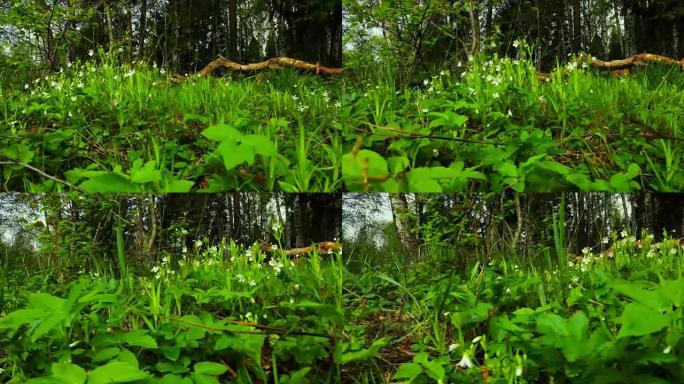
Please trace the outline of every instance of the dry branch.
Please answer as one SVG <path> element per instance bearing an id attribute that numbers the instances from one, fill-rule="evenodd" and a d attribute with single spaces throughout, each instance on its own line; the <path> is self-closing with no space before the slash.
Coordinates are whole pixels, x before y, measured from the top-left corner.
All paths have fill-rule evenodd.
<path id="1" fill-rule="evenodd" d="M 603 68 L 611 70 L 617 70 L 630 69 L 636 66 L 640 66 L 652 63 L 659 63 L 669 65 L 675 65 L 680 67 L 680 69 L 684 70 L 684 59 L 678 61 L 674 59 L 654 54 L 647 53 L 639 54 L 621 60 L 603 61 L 598 59 L 592 58 L 584 53 L 581 58 L 586 61 L 591 65 L 597 68 Z"/>
<path id="2" fill-rule="evenodd" d="M 261 242 L 260 246 L 261 252 L 268 253 L 283 252 L 287 256 L 291 258 L 296 258 L 309 253 L 316 251 L 322 254 L 330 253 L 342 250 L 342 244 L 335 241 L 326 241 L 306 247 L 295 248 L 284 250 L 285 249 L 280 249 L 265 242 Z"/>
<path id="3" fill-rule="evenodd" d="M 629 70 L 637 67 L 655 63 L 678 66 L 682 70 L 684 70 L 684 59 L 678 61 L 674 59 L 659 55 L 647 53 L 638 54 L 624 59 L 608 61 L 605 61 L 591 57 L 585 53 L 580 54 L 580 63 L 585 63 L 599 69 L 607 69 L 618 76 L 625 74 L 629 74 Z M 539 72 L 537 74 L 537 79 L 546 81 L 549 80 L 551 76 L 547 73 Z M 567 74 L 568 69 L 564 69 L 563 74 Z"/>
<path id="4" fill-rule="evenodd" d="M 258 63 L 244 64 L 240 64 L 220 56 L 211 62 L 203 69 L 198 74 L 204 76 L 210 75 L 215 70 L 221 68 L 242 72 L 249 72 L 261 70 L 266 68 L 279 69 L 287 66 L 309 71 L 319 74 L 325 74 L 329 75 L 342 73 L 343 68 L 333 68 L 322 66 L 318 63 L 312 64 L 304 61 L 286 57 L 277 57 Z"/>

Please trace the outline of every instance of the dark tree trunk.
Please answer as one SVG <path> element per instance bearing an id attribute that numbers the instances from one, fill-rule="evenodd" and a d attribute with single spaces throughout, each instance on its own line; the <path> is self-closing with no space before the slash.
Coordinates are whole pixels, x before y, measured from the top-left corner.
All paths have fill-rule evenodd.
<path id="1" fill-rule="evenodd" d="M 229 31 L 228 52 L 230 59 L 239 61 L 240 59 L 238 56 L 238 48 L 237 12 L 237 0 L 228 0 Z"/>
<path id="2" fill-rule="evenodd" d="M 139 60 L 145 57 L 145 44 L 147 24 L 147 0 L 141 0 L 141 11 L 139 24 L 140 30 L 139 42 L 138 51 L 138 60 Z"/>
<path id="3" fill-rule="evenodd" d="M 404 253 L 405 260 L 412 261 L 416 259 L 418 247 L 417 240 L 413 231 L 413 223 L 409 216 L 410 214 L 405 194 L 399 193 L 390 193 L 389 196 L 394 222 L 397 232 L 398 237 L 401 243 Z"/>
<path id="4" fill-rule="evenodd" d="M 582 39 L 581 4 L 581 0 L 572 0 L 572 9 L 573 31 L 573 36 L 572 47 L 574 52 L 577 53 L 582 50 Z"/>

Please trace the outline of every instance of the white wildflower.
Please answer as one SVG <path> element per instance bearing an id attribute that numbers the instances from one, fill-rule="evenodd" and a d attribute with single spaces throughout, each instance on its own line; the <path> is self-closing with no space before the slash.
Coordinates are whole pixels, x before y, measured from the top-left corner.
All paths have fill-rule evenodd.
<path id="1" fill-rule="evenodd" d="M 454 344 L 456 343 L 449 345 L 448 349 L 450 353 L 451 352 L 452 352 L 458 348 L 459 344 Z"/>
<path id="2" fill-rule="evenodd" d="M 471 359 L 470 358 L 469 354 L 466 350 L 463 355 L 461 360 L 457 363 L 457 366 L 465 369 L 472 368 L 474 365 Z"/>

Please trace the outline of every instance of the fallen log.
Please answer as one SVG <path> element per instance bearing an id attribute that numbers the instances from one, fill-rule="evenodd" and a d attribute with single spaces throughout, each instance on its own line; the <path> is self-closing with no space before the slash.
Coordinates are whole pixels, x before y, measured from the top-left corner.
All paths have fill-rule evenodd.
<path id="1" fill-rule="evenodd" d="M 264 253 L 271 254 L 281 252 L 290 258 L 297 258 L 303 255 L 311 253 L 315 251 L 319 252 L 321 254 L 329 254 L 334 252 L 338 252 L 342 250 L 342 244 L 335 241 L 326 241 L 306 247 L 287 249 L 281 249 L 274 245 L 269 244 L 265 242 L 260 242 L 260 250 Z"/>
<path id="2" fill-rule="evenodd" d="M 266 68 L 281 69 L 288 66 L 321 74 L 331 75 L 334 74 L 342 74 L 343 68 L 333 68 L 322 66 L 318 63 L 314 64 L 304 61 L 292 58 L 284 57 L 276 57 L 259 63 L 241 64 L 230 60 L 222 56 L 220 56 L 210 63 L 197 74 L 201 76 L 209 76 L 215 69 L 223 68 L 234 71 L 245 72 L 251 72 L 261 70 Z"/>
<path id="3" fill-rule="evenodd" d="M 619 70 L 630 69 L 636 66 L 642 66 L 647 64 L 656 63 L 679 66 L 684 71 L 684 59 L 678 61 L 671 58 L 659 55 L 647 53 L 641 53 L 643 54 L 638 54 L 625 59 L 605 61 L 593 58 L 586 54 L 581 54 L 581 60 L 585 61 L 589 64 L 597 68 L 602 68 L 612 70 Z"/>
<path id="4" fill-rule="evenodd" d="M 581 53 L 579 60 L 579 64 L 585 63 L 596 68 L 610 70 L 612 75 L 618 77 L 628 75 L 633 68 L 655 63 L 678 66 L 682 70 L 684 70 L 684 59 L 678 61 L 671 58 L 659 55 L 647 53 L 638 54 L 624 59 L 605 61 L 592 57 L 585 53 Z M 549 73 L 538 72 L 537 77 L 539 80 L 546 81 L 550 80 L 551 76 Z M 563 70 L 563 74 L 567 74 L 568 70 L 567 68 Z"/>

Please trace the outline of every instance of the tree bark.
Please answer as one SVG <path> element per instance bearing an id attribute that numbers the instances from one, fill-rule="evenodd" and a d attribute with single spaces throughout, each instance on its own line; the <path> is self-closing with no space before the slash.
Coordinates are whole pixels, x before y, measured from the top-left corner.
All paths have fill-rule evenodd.
<path id="1" fill-rule="evenodd" d="M 107 51 L 111 52 L 113 48 L 114 40 L 113 24 L 112 21 L 111 9 L 108 1 L 104 1 L 104 6 L 107 23 L 108 34 L 109 40 L 109 50 Z"/>
<path id="2" fill-rule="evenodd" d="M 481 36 L 479 14 L 478 6 L 473 3 L 471 3 L 469 7 L 471 26 L 472 40 L 471 55 L 477 54 L 480 50 L 481 42 Z"/>
<path id="3" fill-rule="evenodd" d="M 238 48 L 237 17 L 237 0 L 229 0 L 228 3 L 229 29 L 228 54 L 232 60 L 239 60 L 237 46 Z"/>
<path id="4" fill-rule="evenodd" d="M 582 33 L 581 10 L 581 0 L 572 0 L 573 27 L 573 51 L 576 53 L 581 52 L 582 48 Z"/>
<path id="5" fill-rule="evenodd" d="M 147 24 L 147 0 L 141 0 L 141 11 L 139 23 L 140 31 L 138 51 L 138 60 L 140 60 L 144 57 L 145 53 L 145 44 Z"/>
<path id="6" fill-rule="evenodd" d="M 408 206 L 405 194 L 397 193 L 390 193 L 389 196 L 392 213 L 394 222 L 400 242 L 404 251 L 404 258 L 408 261 L 413 261 L 417 254 L 417 241 L 413 230 L 412 221 L 408 218 L 409 213 Z"/>

